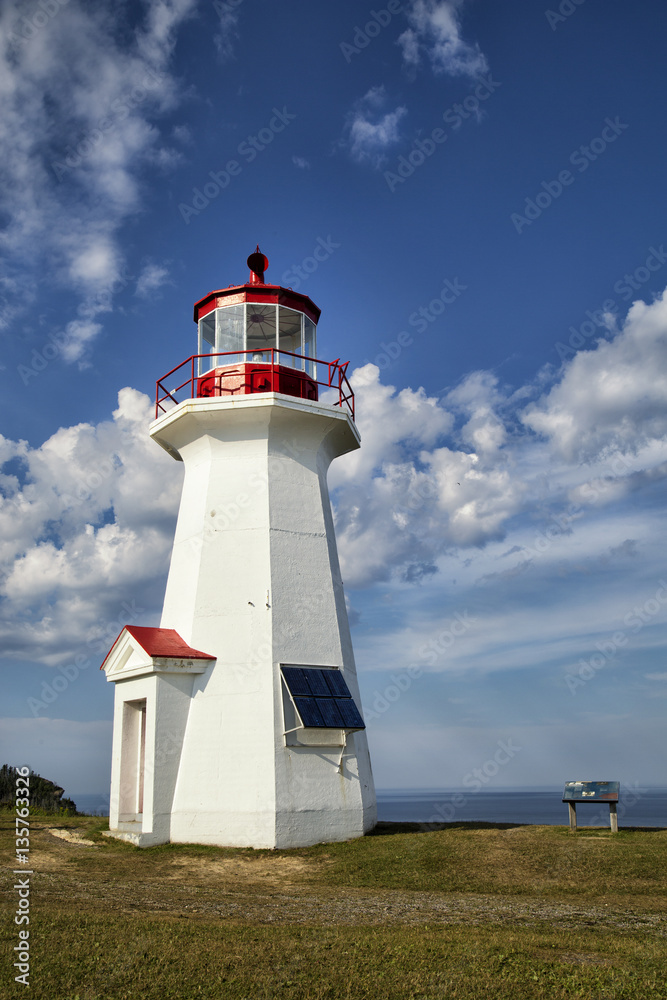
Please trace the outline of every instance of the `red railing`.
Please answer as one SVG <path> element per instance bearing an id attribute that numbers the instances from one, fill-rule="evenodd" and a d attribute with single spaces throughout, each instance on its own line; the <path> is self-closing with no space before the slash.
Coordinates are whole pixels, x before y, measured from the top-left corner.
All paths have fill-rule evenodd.
<path id="1" fill-rule="evenodd" d="M 288 375 L 314 386 L 338 390 L 338 399 L 332 404 L 347 408 L 354 420 L 355 413 L 354 393 L 346 376 L 348 362 L 340 363 L 340 359 L 330 362 L 325 362 L 289 352 L 271 348 L 260 351 L 256 350 L 236 351 L 192 356 L 173 369 L 156 382 L 156 417 L 186 399 L 212 395 L 217 397 L 255 393 L 259 391 L 244 371 L 245 367 L 267 372 L 271 386 L 279 385 L 280 377 Z M 201 391 L 201 382 L 215 378 L 215 391 L 211 393 Z M 198 374 L 198 362 L 201 358 L 211 363 L 211 368 Z M 328 374 L 326 381 L 314 378 L 308 371 L 324 371 Z M 305 371 L 287 359 L 297 359 L 305 363 Z M 237 374 L 232 369 L 235 364 L 239 366 Z M 171 389 L 166 386 L 167 379 L 171 384 Z"/>

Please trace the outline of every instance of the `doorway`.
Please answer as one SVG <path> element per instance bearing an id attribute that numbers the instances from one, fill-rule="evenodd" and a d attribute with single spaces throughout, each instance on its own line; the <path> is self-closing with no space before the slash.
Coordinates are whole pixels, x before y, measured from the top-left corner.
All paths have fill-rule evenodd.
<path id="1" fill-rule="evenodd" d="M 124 702 L 123 711 L 119 808 L 119 822 L 141 822 L 143 814 L 145 770 L 146 716 L 146 699 Z"/>

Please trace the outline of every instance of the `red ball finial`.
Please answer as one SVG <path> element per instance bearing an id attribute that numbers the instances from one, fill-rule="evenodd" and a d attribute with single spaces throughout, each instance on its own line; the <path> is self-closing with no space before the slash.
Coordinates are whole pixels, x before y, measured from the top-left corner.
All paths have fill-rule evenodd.
<path id="1" fill-rule="evenodd" d="M 256 246 L 256 251 L 247 258 L 247 264 L 250 269 L 249 284 L 264 284 L 264 271 L 268 268 L 269 264 L 268 258 L 260 252 L 259 245 Z"/>

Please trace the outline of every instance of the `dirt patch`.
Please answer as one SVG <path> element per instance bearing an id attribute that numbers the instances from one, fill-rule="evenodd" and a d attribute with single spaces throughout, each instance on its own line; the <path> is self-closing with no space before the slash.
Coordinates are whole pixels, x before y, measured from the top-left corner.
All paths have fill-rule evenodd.
<path id="1" fill-rule="evenodd" d="M 36 849 L 31 846 L 30 855 L 30 867 L 39 872 L 53 871 L 57 871 L 64 867 L 67 863 L 67 854 L 72 854 L 64 848 L 62 851 L 57 851 L 48 852 Z"/>
<path id="2" fill-rule="evenodd" d="M 77 846 L 88 847 L 97 847 L 93 841 L 85 839 L 76 829 L 60 828 L 47 828 L 45 831 L 55 837 Z"/>
<path id="3" fill-rule="evenodd" d="M 608 966 L 613 964 L 612 960 L 598 955 L 579 953 L 563 953 L 557 956 L 558 961 L 565 963 L 589 966 Z"/>
<path id="4" fill-rule="evenodd" d="M 242 857 L 234 857 L 212 860 L 204 858 L 179 858 L 171 860 L 171 867 L 175 869 L 172 878 L 182 879 L 181 869 L 185 868 L 205 876 L 217 876 L 227 881 L 257 881 L 279 885 L 290 885 L 301 882 L 311 874 L 314 868 L 321 867 L 322 862 L 315 863 L 299 858 L 277 856 L 252 858 Z"/>

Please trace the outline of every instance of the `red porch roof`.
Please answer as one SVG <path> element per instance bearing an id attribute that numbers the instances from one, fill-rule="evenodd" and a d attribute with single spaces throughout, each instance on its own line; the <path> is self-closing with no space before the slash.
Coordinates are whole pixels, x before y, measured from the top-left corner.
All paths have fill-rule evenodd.
<path id="1" fill-rule="evenodd" d="M 128 625 L 121 632 L 112 645 L 100 668 L 102 670 L 108 658 L 124 631 L 126 631 L 136 639 L 149 656 L 160 658 L 178 658 L 215 660 L 215 656 L 190 647 L 174 629 Z"/>

